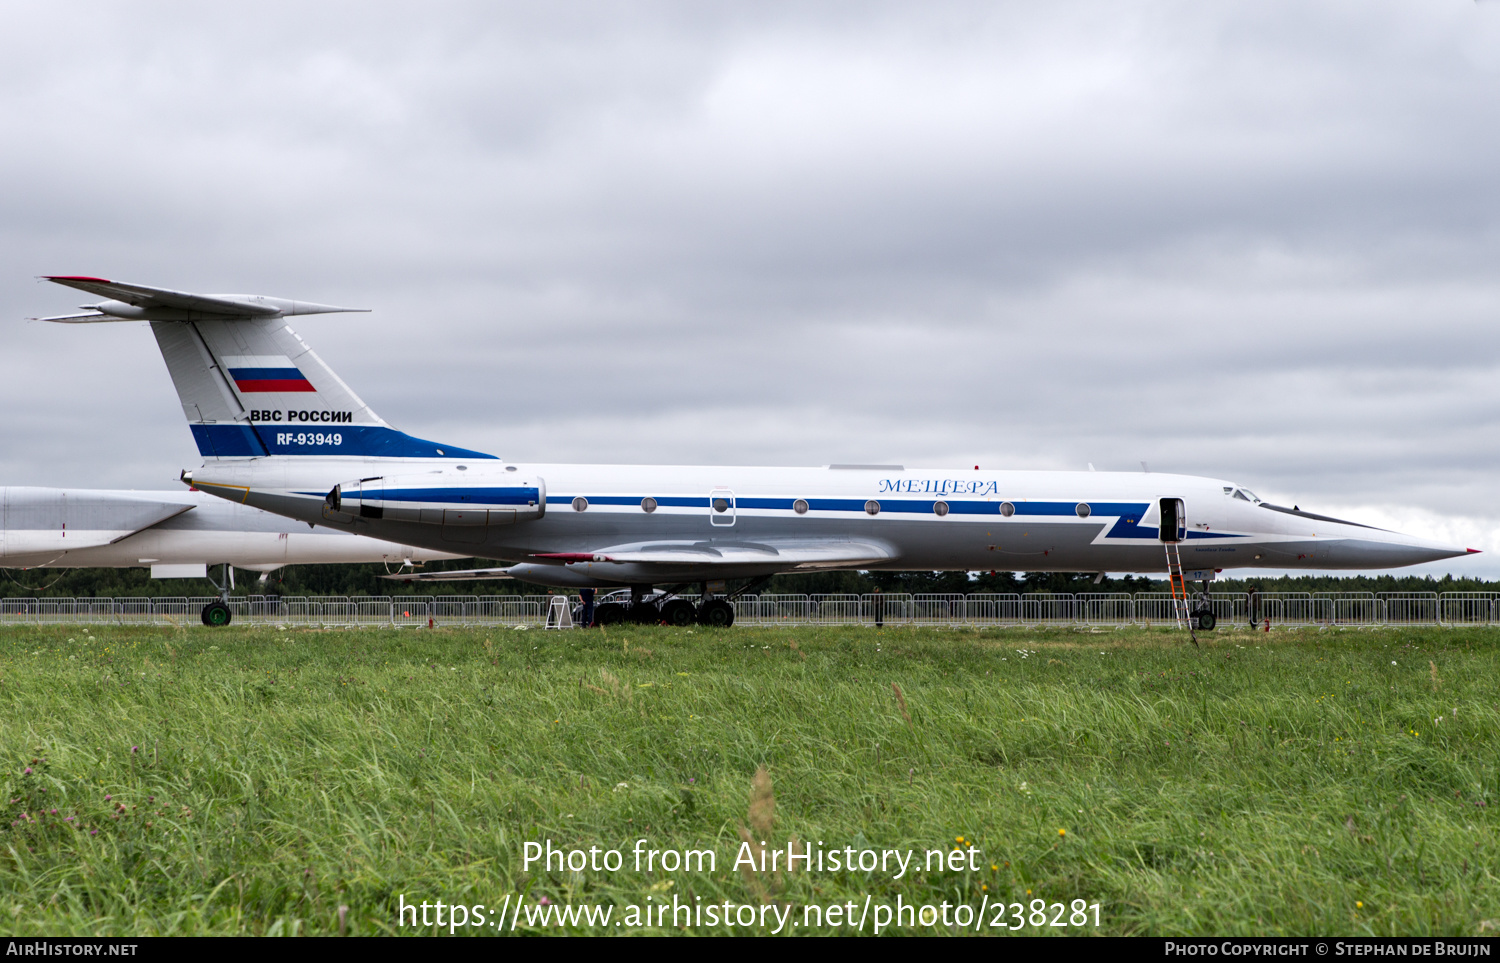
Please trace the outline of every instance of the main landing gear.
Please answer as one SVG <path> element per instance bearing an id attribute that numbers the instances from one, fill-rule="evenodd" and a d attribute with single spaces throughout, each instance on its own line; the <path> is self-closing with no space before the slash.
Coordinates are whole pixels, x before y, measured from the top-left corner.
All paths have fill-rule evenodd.
<path id="1" fill-rule="evenodd" d="M 201 609 L 200 617 L 203 625 L 213 628 L 228 626 L 232 620 L 232 611 L 227 603 L 229 590 L 233 587 L 233 578 L 232 569 L 229 564 L 225 562 L 224 569 L 224 579 L 223 583 L 214 582 L 211 576 L 207 576 L 219 591 L 220 598 Z"/>
<path id="2" fill-rule="evenodd" d="M 702 586 L 701 601 L 696 605 L 678 594 L 691 583 L 678 585 L 667 591 L 658 591 L 644 585 L 633 586 L 628 590 L 613 592 L 599 600 L 595 607 L 594 620 L 596 625 L 641 624 L 665 624 L 677 627 L 687 627 L 695 624 L 724 629 L 733 625 L 735 618 L 735 600 L 747 592 L 757 589 L 768 580 L 769 576 L 749 584 L 726 596 L 709 595 L 707 583 Z"/>
<path id="3" fill-rule="evenodd" d="M 713 599 L 701 604 L 698 614 L 698 619 L 701 624 L 712 627 L 725 628 L 732 626 L 735 616 L 735 610 L 733 604 L 725 599 Z"/>
<path id="4" fill-rule="evenodd" d="M 702 583 L 700 588 L 702 600 L 697 608 L 697 621 L 704 626 L 719 628 L 727 628 L 733 625 L 735 618 L 735 601 L 745 594 L 756 591 L 770 580 L 771 575 L 766 575 L 752 581 L 723 597 L 712 597 L 709 592 L 709 582 Z"/>
<path id="5" fill-rule="evenodd" d="M 697 608 L 689 601 L 678 598 L 666 602 L 661 608 L 661 620 L 668 625 L 678 627 L 684 627 L 695 624 L 698 620 Z"/>

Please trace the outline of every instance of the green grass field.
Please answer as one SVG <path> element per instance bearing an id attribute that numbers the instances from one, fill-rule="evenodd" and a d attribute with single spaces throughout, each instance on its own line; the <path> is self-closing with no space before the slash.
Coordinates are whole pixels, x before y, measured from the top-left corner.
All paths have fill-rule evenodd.
<path id="1" fill-rule="evenodd" d="M 536 907 L 613 906 L 617 922 L 629 907 L 709 903 L 792 908 L 790 932 L 856 932 L 854 924 L 801 927 L 805 906 L 1023 902 L 1099 904 L 1099 925 L 1023 927 L 1024 933 L 1493 935 L 1499 925 L 1500 633 L 1490 629 L 1218 631 L 1197 651 L 1178 633 L 1150 630 L 812 628 L 704 630 L 629 627 L 605 631 L 164 629 L 61 626 L 0 631 L 0 748 L 7 813 L 0 857 L 0 930 L 12 935 L 433 932 L 396 923 L 399 901 Z M 911 872 L 735 870 L 742 829 L 756 842 L 917 851 Z M 523 869 L 524 842 L 549 838 L 557 848 L 623 850 L 620 871 Z M 630 851 L 642 837 L 651 849 L 714 849 L 715 871 L 633 871 Z M 921 867 L 924 852 L 980 849 L 961 871 Z M 595 928 L 610 933 L 675 930 L 668 922 Z M 515 931 L 559 930 L 522 914 Z M 698 924 L 694 932 L 746 932 Z"/>

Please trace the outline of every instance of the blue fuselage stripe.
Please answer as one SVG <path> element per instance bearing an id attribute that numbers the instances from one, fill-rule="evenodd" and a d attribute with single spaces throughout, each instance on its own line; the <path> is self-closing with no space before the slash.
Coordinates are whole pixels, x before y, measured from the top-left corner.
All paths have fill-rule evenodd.
<path id="1" fill-rule="evenodd" d="M 415 438 L 386 426 L 347 424 L 276 425 L 235 423 L 231 424 L 191 424 L 190 428 L 201 455 L 208 457 L 233 457 L 267 455 L 314 456 L 334 455 L 391 458 L 425 458 L 440 457 L 493 460 L 495 456 Z"/>
<path id="2" fill-rule="evenodd" d="M 375 490 L 362 493 L 365 498 L 383 498 L 386 503 L 443 503 L 499 505 L 520 505 L 535 504 L 539 498 L 539 490 L 535 488 L 473 488 L 464 487 L 441 489 L 387 489 L 380 495 Z"/>
<path id="3" fill-rule="evenodd" d="M 387 502 L 488 505 L 535 504 L 540 494 L 536 488 L 513 489 L 497 488 L 453 487 L 449 488 L 387 490 L 381 495 L 367 490 L 365 498 L 382 498 Z M 1148 507 L 1147 503 L 1121 502 L 1089 503 L 1090 517 L 1100 524 L 1116 519 L 1105 537 L 1110 539 L 1157 540 L 1159 528 L 1138 524 Z M 1013 502 L 1016 517 L 1059 518 L 1077 517 L 1077 501 L 1043 502 Z M 808 498 L 811 511 L 865 513 L 868 499 L 848 498 Z M 736 509 L 794 512 L 795 498 L 740 497 L 734 500 Z M 933 507 L 938 500 L 878 500 L 881 513 L 934 515 Z M 944 499 L 951 515 L 1001 516 L 999 501 L 952 501 Z M 653 496 L 658 506 L 711 510 L 710 496 Z M 643 497 L 612 495 L 583 496 L 590 506 L 640 506 Z M 1184 533 L 1187 540 L 1249 537 L 1243 534 L 1189 530 Z M 548 502 L 565 506 L 578 496 L 555 493 Z M 323 497 L 323 493 L 298 492 L 311 497 Z"/>

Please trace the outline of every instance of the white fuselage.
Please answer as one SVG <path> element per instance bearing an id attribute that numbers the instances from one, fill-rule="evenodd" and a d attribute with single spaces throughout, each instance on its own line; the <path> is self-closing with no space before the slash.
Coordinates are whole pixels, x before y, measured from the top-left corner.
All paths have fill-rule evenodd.
<path id="1" fill-rule="evenodd" d="M 955 470 L 951 469 L 622 466 L 541 464 L 509 465 L 493 459 L 363 459 L 274 457 L 210 461 L 191 478 L 203 490 L 289 516 L 395 541 L 518 562 L 517 577 L 554 585 L 665 583 L 822 568 L 1119 572 L 1161 572 L 1168 568 L 1158 529 L 1160 499 L 1182 499 L 1186 510 L 1181 555 L 1184 569 L 1379 569 L 1468 554 L 1465 549 L 1431 544 L 1400 534 L 1259 503 L 1232 482 L 1196 476 L 1142 473 Z M 806 546 L 857 544 L 844 560 L 813 557 Z M 336 510 L 327 497 L 336 484 L 347 492 Z M 445 522 L 476 512 L 477 525 Z"/>

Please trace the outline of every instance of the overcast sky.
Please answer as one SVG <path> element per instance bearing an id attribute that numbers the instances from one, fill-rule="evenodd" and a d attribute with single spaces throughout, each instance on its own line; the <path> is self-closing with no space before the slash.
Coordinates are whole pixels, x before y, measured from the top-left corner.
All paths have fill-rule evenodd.
<path id="1" fill-rule="evenodd" d="M 747 464 L 903 463 L 908 465 L 1175 471 L 1231 478 L 1269 499 L 1487 550 L 1431 570 L 1500 577 L 1500 338 L 1500 3 L 1468 0 L 1196 3 L 495 4 L 5 4 L 0 49 L 0 323 L 4 323 L 0 484 L 164 488 L 199 460 L 156 347 L 144 324 L 58 326 L 22 319 L 66 312 L 90 296 L 33 280 L 42 273 L 88 274 L 196 291 L 252 293 L 370 307 L 374 314 L 303 319 L 295 327 L 389 423 L 414 434 L 519 460 Z"/>

